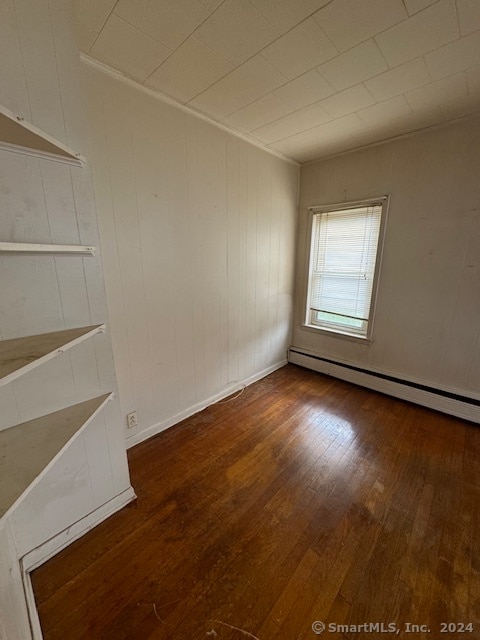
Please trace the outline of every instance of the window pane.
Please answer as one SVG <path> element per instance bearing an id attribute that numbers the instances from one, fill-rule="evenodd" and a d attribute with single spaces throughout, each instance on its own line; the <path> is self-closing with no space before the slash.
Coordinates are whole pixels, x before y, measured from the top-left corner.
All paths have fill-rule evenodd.
<path id="1" fill-rule="evenodd" d="M 311 321 L 317 324 L 335 325 L 348 331 L 349 328 L 366 333 L 371 303 L 375 270 L 377 248 L 381 221 L 382 205 L 373 205 L 313 214 L 311 255 L 309 279 L 309 292 L 308 311 Z"/>
<path id="2" fill-rule="evenodd" d="M 366 275 L 322 273 L 314 272 L 312 276 L 312 291 L 310 308 L 319 311 L 328 311 L 332 313 L 338 313 L 364 319 L 368 318 L 373 280 L 373 276 L 367 280 Z"/>
<path id="3" fill-rule="evenodd" d="M 364 322 L 361 320 L 340 315 L 322 312 L 316 312 L 316 321 L 322 321 L 342 325 L 346 327 L 358 329 L 362 329 Z"/>

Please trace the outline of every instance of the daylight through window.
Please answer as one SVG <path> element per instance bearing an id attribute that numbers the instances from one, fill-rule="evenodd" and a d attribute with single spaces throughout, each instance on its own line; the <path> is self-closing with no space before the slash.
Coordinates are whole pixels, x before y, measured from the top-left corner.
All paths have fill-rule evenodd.
<path id="1" fill-rule="evenodd" d="M 313 213 L 308 288 L 306 325 L 365 338 L 370 336 L 372 298 L 374 293 L 378 260 L 378 251 L 384 199 L 356 206 L 343 205 L 341 209 L 333 208 L 329 210 L 314 208 Z"/>

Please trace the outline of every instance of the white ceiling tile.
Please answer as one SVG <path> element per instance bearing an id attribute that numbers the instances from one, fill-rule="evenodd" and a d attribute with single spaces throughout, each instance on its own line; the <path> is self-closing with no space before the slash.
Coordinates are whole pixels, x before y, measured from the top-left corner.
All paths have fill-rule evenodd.
<path id="1" fill-rule="evenodd" d="M 393 123 L 406 117 L 410 117 L 412 112 L 404 96 L 398 96 L 388 100 L 363 109 L 357 112 L 360 117 L 366 124 L 375 126 L 384 124 L 385 123 Z"/>
<path id="2" fill-rule="evenodd" d="M 424 58 L 422 57 L 399 66 L 376 77 L 366 81 L 365 84 L 377 101 L 382 101 L 431 82 L 431 78 L 426 67 Z"/>
<path id="3" fill-rule="evenodd" d="M 283 140 L 276 142 L 270 146 L 282 152 L 293 156 L 300 150 L 310 149 L 314 146 L 322 145 L 322 147 L 335 143 L 347 140 L 350 147 L 357 145 L 356 138 L 362 135 L 366 127 L 365 123 L 355 114 L 351 114 L 346 116 L 322 125 L 317 126 Z"/>
<path id="4" fill-rule="evenodd" d="M 480 96 L 480 66 L 470 69 L 466 72 L 467 84 L 469 93 L 473 96 Z"/>
<path id="5" fill-rule="evenodd" d="M 325 140 L 337 139 L 343 136 L 358 136 L 365 128 L 365 124 L 356 113 L 352 113 L 317 127 L 318 131 Z"/>
<path id="6" fill-rule="evenodd" d="M 341 52 L 344 51 L 407 18 L 408 15 L 401 0 L 370 0 L 366 1 L 352 0 L 336 0 L 323 8 L 315 14 L 314 18 Z"/>
<path id="7" fill-rule="evenodd" d="M 252 3 L 273 26 L 282 34 L 293 27 L 329 2 L 331 0 L 251 0 Z"/>
<path id="8" fill-rule="evenodd" d="M 382 129 L 375 127 L 370 127 L 365 124 L 365 129 L 362 134 L 359 134 L 355 139 L 357 142 L 357 146 L 360 145 L 360 146 L 372 144 L 378 142 L 382 139 Z"/>
<path id="9" fill-rule="evenodd" d="M 312 135 L 309 131 L 307 137 L 305 132 L 297 135 L 302 136 L 298 141 L 297 136 L 293 136 L 284 140 L 268 145 L 273 149 L 279 151 L 284 154 L 290 156 L 293 152 L 297 152 L 305 147 L 309 147 L 313 144 L 312 139 Z M 306 137 L 308 141 L 305 145 L 305 137 Z"/>
<path id="10" fill-rule="evenodd" d="M 254 131 L 254 137 L 268 144 L 288 137 L 316 126 L 317 125 L 328 121 L 331 117 L 317 104 L 313 104 L 281 118 Z"/>
<path id="11" fill-rule="evenodd" d="M 416 129 L 412 126 L 411 122 L 403 120 L 397 121 L 390 121 L 386 120 L 380 124 L 377 124 L 371 127 L 369 131 L 365 131 L 364 134 L 357 139 L 361 146 L 379 142 L 383 140 L 387 140 L 407 133 Z"/>
<path id="12" fill-rule="evenodd" d="M 148 79 L 145 85 L 166 93 L 183 102 L 188 101 L 206 89 L 218 80 L 233 70 L 233 66 L 191 35 Z"/>
<path id="13" fill-rule="evenodd" d="M 299 25 L 267 47 L 260 53 L 265 58 L 287 77 L 292 79 L 338 54 L 338 52 L 328 39 L 319 26 L 310 18 Z"/>
<path id="14" fill-rule="evenodd" d="M 76 39 L 79 50 L 87 53 L 98 35 L 96 31 L 92 29 L 81 21 L 77 19 L 76 24 Z"/>
<path id="15" fill-rule="evenodd" d="M 153 70 L 161 64 L 171 52 L 168 48 L 139 31 L 116 16 L 112 15 L 101 32 L 91 50 L 92 55 L 99 60 L 121 71 L 142 83 L 150 74 Z"/>
<path id="16" fill-rule="evenodd" d="M 100 31 L 115 5 L 116 0 L 74 0 L 74 10 L 76 19 L 84 25 L 97 33 Z"/>
<path id="17" fill-rule="evenodd" d="M 467 116 L 480 114 L 480 106 L 479 97 L 469 95 L 465 100 L 450 102 L 441 107 L 443 115 L 444 121 L 446 121 Z"/>
<path id="18" fill-rule="evenodd" d="M 334 118 L 339 118 L 371 105 L 375 103 L 375 101 L 370 93 L 362 83 L 342 91 L 321 101 L 320 105 Z"/>
<path id="19" fill-rule="evenodd" d="M 426 55 L 427 67 L 433 78 L 438 79 L 469 68 L 474 67 L 480 64 L 480 33 L 473 33 Z"/>
<path id="20" fill-rule="evenodd" d="M 373 121 L 365 127 L 364 131 L 355 135 L 356 140 L 362 145 L 370 144 L 382 141 L 396 136 L 423 129 L 443 122 L 445 119 L 439 107 L 436 107 L 429 110 L 415 113 L 411 112 L 407 112 L 402 116 L 390 119 L 388 117 L 381 120 Z"/>
<path id="21" fill-rule="evenodd" d="M 117 0 L 74 0 L 79 46 L 89 54 L 141 82 L 203 112 L 302 162 L 426 127 L 480 111 L 480 0 Z"/>
<path id="22" fill-rule="evenodd" d="M 429 84 L 423 87 L 407 92 L 405 96 L 413 111 L 425 111 L 431 109 L 432 107 L 445 105 L 449 103 L 455 103 L 466 99 L 468 94 L 467 83 L 465 73 L 462 72 L 457 74 Z"/>
<path id="23" fill-rule="evenodd" d="M 306 73 L 298 77 L 272 92 L 278 97 L 296 109 L 299 109 L 329 96 L 336 92 L 327 81 L 315 70 L 311 70 Z"/>
<path id="24" fill-rule="evenodd" d="M 309 148 L 316 144 L 320 141 L 324 141 L 327 137 L 319 131 L 322 127 L 317 126 L 289 137 L 283 140 L 276 142 L 268 146 L 270 146 L 284 153 L 289 154 L 300 149 Z"/>
<path id="25" fill-rule="evenodd" d="M 131 24 L 141 31 L 172 49 L 178 47 L 185 38 L 189 36 L 198 25 L 207 18 L 210 12 L 205 6 L 196 0 L 119 0 L 114 10 L 115 14 Z"/>
<path id="26" fill-rule="evenodd" d="M 300 150 L 292 153 L 291 157 L 299 163 L 305 163 L 337 154 L 356 148 L 358 145 L 354 138 L 346 137 L 341 137 L 343 138 L 338 140 L 324 141 L 323 143 L 319 143 L 309 148 Z"/>
<path id="27" fill-rule="evenodd" d="M 195 36 L 234 65 L 239 65 L 262 49 L 276 38 L 279 34 L 252 5 L 248 0 L 226 0 L 201 26 L 195 33 Z"/>
<path id="28" fill-rule="evenodd" d="M 444 121 L 440 107 L 436 105 L 422 111 L 410 112 L 406 111 L 396 119 L 389 120 L 388 118 L 381 122 L 376 123 L 366 127 L 364 133 L 357 136 L 358 140 L 365 144 L 365 137 L 369 131 L 374 134 L 375 142 L 395 135 L 399 135 L 413 131 L 417 131 Z"/>
<path id="29" fill-rule="evenodd" d="M 297 150 L 288 155 L 293 159 L 302 164 L 322 158 L 322 152 L 323 144 L 318 144 L 313 147 L 307 149 L 301 150 Z"/>
<path id="30" fill-rule="evenodd" d="M 462 35 L 466 35 L 478 30 L 480 30 L 480 0 L 457 0 L 457 10 L 461 36 Z"/>
<path id="31" fill-rule="evenodd" d="M 212 12 L 221 4 L 223 0 L 199 0 L 200 3 L 204 6 L 210 11 Z"/>
<path id="32" fill-rule="evenodd" d="M 440 107 L 434 105 L 430 110 L 426 110 L 421 113 L 417 112 L 415 114 L 415 130 L 418 130 L 445 122 L 445 118 Z"/>
<path id="33" fill-rule="evenodd" d="M 422 10 L 438 1 L 439 0 L 405 0 L 405 5 L 410 16 Z"/>
<path id="34" fill-rule="evenodd" d="M 270 146 L 274 149 L 302 163 L 317 159 L 340 152 L 349 150 L 358 146 L 357 140 L 350 136 L 343 136 L 340 138 L 326 138 L 317 131 L 311 130 L 309 144 L 301 146 L 297 144 L 289 144 L 290 139 Z"/>
<path id="35" fill-rule="evenodd" d="M 190 105 L 216 118 L 221 119 L 242 108 L 285 83 L 287 79 L 281 74 L 261 56 L 256 56 L 236 69 L 224 78 L 220 80 L 211 87 L 189 102 Z"/>
<path id="36" fill-rule="evenodd" d="M 292 112 L 294 109 L 272 93 L 270 93 L 242 109 L 226 117 L 222 122 L 227 125 L 244 132 L 249 132 Z"/>
<path id="37" fill-rule="evenodd" d="M 363 43 L 327 62 L 317 67 L 317 71 L 333 86 L 338 90 L 347 88 L 386 71 L 388 67 L 386 63 L 373 40 L 369 40 Z"/>
<path id="38" fill-rule="evenodd" d="M 455 76 L 443 79 L 440 83 L 452 83 L 450 88 L 440 85 L 444 90 L 444 95 L 440 95 L 441 103 L 441 108 L 445 119 L 449 120 L 470 115 L 480 113 L 480 67 L 476 67 Z M 464 86 L 462 80 L 463 76 L 465 76 L 468 94 L 464 94 Z M 458 78 L 458 87 L 453 86 L 453 78 Z"/>
<path id="39" fill-rule="evenodd" d="M 375 39 L 389 65 L 393 67 L 422 55 L 458 38 L 459 34 L 454 0 L 441 0 L 438 3 L 413 16 L 407 20 L 378 35 Z"/>

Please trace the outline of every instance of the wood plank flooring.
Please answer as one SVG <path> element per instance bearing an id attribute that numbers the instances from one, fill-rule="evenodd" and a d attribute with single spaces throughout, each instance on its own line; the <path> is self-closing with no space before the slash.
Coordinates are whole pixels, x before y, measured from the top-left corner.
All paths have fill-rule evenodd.
<path id="1" fill-rule="evenodd" d="M 221 640 L 290 640 L 315 638 L 311 623 L 322 620 L 328 625 L 397 624 L 400 638 L 480 638 L 480 427 L 290 365 L 246 389 L 238 398 L 211 407 L 128 452 L 137 500 L 32 573 L 32 578 L 45 640 L 196 640 L 214 638 Z M 323 638 L 384 638 L 396 635 L 343 628 L 324 632 Z M 440 623 L 473 623 L 474 633 L 440 633 Z M 432 633 L 405 633 L 404 624 L 428 625 Z"/>

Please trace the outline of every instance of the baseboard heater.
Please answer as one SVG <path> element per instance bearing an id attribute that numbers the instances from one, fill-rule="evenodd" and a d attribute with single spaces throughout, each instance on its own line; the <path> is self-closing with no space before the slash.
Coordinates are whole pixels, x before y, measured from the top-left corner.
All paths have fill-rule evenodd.
<path id="1" fill-rule="evenodd" d="M 377 391 L 458 417 L 480 424 L 480 397 L 472 397 L 463 395 L 453 390 L 435 388 L 415 381 L 403 379 L 387 374 L 362 368 L 352 364 L 337 361 L 319 356 L 296 347 L 290 347 L 288 354 L 288 362 Z"/>

